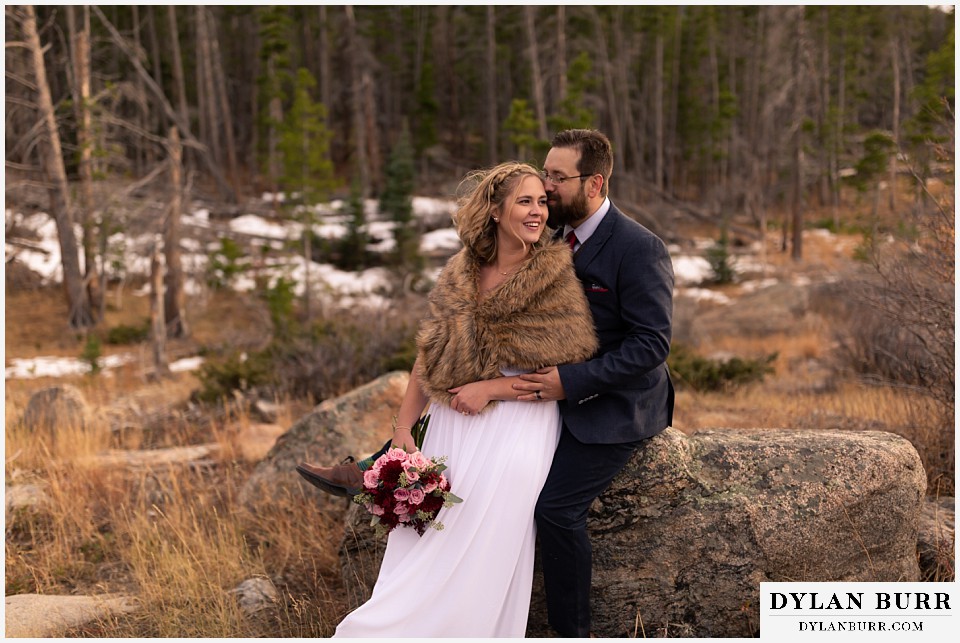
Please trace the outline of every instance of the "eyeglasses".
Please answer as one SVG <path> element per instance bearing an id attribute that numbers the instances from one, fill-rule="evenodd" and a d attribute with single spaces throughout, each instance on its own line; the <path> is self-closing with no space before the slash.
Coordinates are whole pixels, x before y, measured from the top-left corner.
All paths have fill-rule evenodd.
<path id="1" fill-rule="evenodd" d="M 544 172 L 540 172 L 540 178 L 544 181 L 549 181 L 555 184 L 560 185 L 569 180 L 587 178 L 593 176 L 592 174 L 581 175 L 568 177 L 556 174 L 551 174 Z"/>

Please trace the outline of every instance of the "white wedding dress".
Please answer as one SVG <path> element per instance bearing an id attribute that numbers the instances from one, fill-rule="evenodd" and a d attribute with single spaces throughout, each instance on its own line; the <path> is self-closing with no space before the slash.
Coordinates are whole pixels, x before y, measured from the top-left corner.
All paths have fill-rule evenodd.
<path id="1" fill-rule="evenodd" d="M 377 581 L 370 600 L 351 613 L 338 626 L 334 637 L 389 638 L 414 637 L 500 637 L 521 638 L 525 635 L 531 592 L 535 551 L 534 507 L 548 473 L 559 438 L 560 420 L 557 403 L 497 402 L 493 408 L 477 416 L 463 416 L 447 406 L 430 405 L 430 422 L 422 450 L 426 456 L 447 456 L 447 472 L 452 492 L 462 498 L 464 502 L 442 509 L 438 516 L 444 530 L 427 529 L 422 538 L 410 527 L 399 527 L 390 534 Z"/>

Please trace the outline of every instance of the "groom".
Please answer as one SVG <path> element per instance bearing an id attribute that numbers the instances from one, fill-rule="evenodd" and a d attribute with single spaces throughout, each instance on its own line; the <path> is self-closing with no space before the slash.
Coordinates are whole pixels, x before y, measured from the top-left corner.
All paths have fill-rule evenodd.
<path id="1" fill-rule="evenodd" d="M 581 638 L 590 636 L 591 547 L 586 525 L 589 507 L 623 468 L 642 441 L 657 434 L 672 423 L 674 393 L 666 365 L 671 336 L 673 269 L 666 247 L 657 236 L 619 211 L 606 196 L 613 167 L 612 147 L 606 136 L 596 130 L 576 129 L 557 133 L 545 161 L 543 176 L 551 226 L 571 245 L 576 273 L 583 284 L 601 345 L 596 355 L 586 362 L 543 368 L 521 378 L 525 381 L 514 385 L 520 401 L 559 401 L 563 424 L 559 445 L 535 511 L 550 625 L 562 636 Z M 332 467 L 299 466 L 300 473 L 312 483 L 330 493 L 346 495 L 363 484 L 361 467 L 352 462 Z"/>
<path id="2" fill-rule="evenodd" d="M 545 160 L 543 176 L 549 211 L 549 225 L 572 246 L 576 274 L 584 285 L 600 344 L 598 352 L 587 362 L 544 368 L 520 378 L 526 381 L 513 387 L 524 392 L 517 399 L 559 401 L 563 425 L 559 444 L 535 511 L 550 625 L 563 637 L 589 637 L 590 629 L 591 546 L 587 530 L 588 508 L 620 472 L 642 441 L 657 434 L 672 423 L 674 392 L 666 364 L 671 338 L 673 267 L 662 239 L 619 211 L 608 197 L 608 186 L 613 167 L 612 147 L 606 136 L 594 130 L 577 129 L 558 132 Z"/>

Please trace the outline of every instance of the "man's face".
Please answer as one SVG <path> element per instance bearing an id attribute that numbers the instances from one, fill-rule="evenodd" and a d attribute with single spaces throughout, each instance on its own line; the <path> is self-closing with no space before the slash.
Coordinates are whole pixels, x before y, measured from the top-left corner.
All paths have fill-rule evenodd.
<path id="1" fill-rule="evenodd" d="M 586 183 L 580 178 L 572 178 L 558 182 L 552 179 L 567 177 L 577 177 L 580 173 L 577 168 L 581 152 L 572 148 L 551 148 L 546 157 L 544 164 L 544 172 L 547 177 L 544 182 L 544 188 L 547 195 L 547 204 L 549 212 L 549 225 L 557 227 L 569 224 L 575 226 L 585 219 L 590 214 L 584 189 Z"/>

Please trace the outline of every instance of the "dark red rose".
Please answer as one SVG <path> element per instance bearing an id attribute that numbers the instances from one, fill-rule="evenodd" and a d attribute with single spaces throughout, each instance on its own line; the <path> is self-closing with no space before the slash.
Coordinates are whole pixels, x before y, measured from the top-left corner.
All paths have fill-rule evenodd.
<path id="1" fill-rule="evenodd" d="M 389 461 L 382 466 L 379 475 L 382 485 L 386 488 L 391 490 L 396 489 L 399 484 L 400 475 L 403 471 L 402 463 L 399 461 Z"/>
<path id="2" fill-rule="evenodd" d="M 429 513 L 436 513 L 443 507 L 443 498 L 433 494 L 428 494 L 421 505 L 422 510 Z"/>

